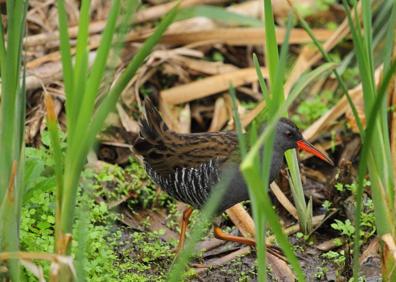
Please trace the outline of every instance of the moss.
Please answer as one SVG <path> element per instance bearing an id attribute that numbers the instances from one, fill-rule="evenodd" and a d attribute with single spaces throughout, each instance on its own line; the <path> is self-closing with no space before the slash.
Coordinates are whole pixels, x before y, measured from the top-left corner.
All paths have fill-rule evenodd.
<path id="1" fill-rule="evenodd" d="M 107 166 L 98 173 L 86 170 L 83 174 L 78 196 L 76 218 L 74 225 L 74 237 L 72 243 L 72 251 L 78 274 L 83 275 L 89 281 L 144 281 L 149 281 L 165 279 L 164 271 L 173 259 L 172 245 L 160 240 L 161 232 L 139 232 L 125 228 L 117 224 L 118 214 L 110 211 L 105 203 L 97 203 L 95 199 L 102 198 L 108 201 L 116 200 L 130 193 L 136 196 L 127 204 L 134 208 L 143 208 L 172 203 L 166 195 L 157 191 L 143 170 L 136 161 L 132 161 L 131 165 L 125 169 L 115 166 Z M 28 251 L 53 252 L 54 244 L 55 209 L 55 184 L 53 172 L 53 164 L 46 148 L 36 149 L 30 147 L 27 151 L 26 172 L 27 192 L 22 210 L 21 233 L 21 250 Z M 46 278 L 48 276 L 50 265 L 46 262 L 37 262 L 43 267 Z M 37 281 L 30 273 L 25 273 L 29 281 Z"/>

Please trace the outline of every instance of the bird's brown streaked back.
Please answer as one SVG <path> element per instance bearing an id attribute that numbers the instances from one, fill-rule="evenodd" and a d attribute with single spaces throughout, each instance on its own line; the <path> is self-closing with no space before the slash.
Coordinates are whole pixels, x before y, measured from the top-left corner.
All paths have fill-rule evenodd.
<path id="1" fill-rule="evenodd" d="M 237 157 L 236 150 L 238 146 L 238 142 L 236 134 L 232 132 L 197 133 L 185 134 L 181 134 L 170 130 L 161 117 L 158 111 L 150 100 L 146 98 L 144 102 L 145 116 L 140 122 L 140 134 L 134 145 L 134 149 L 138 154 L 142 156 L 145 162 L 150 165 L 153 170 L 164 176 L 172 173 L 178 168 L 195 168 L 212 160 L 222 163 L 231 158 Z"/>

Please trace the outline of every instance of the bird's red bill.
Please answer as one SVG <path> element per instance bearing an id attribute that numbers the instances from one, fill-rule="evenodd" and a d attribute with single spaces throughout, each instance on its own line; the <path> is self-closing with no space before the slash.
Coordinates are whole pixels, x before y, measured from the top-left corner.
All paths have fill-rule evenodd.
<path id="1" fill-rule="evenodd" d="M 321 159 L 327 162 L 333 166 L 334 166 L 334 164 L 330 157 L 326 155 L 327 154 L 321 152 L 308 142 L 304 140 L 298 140 L 297 143 L 298 148 L 312 154 Z"/>

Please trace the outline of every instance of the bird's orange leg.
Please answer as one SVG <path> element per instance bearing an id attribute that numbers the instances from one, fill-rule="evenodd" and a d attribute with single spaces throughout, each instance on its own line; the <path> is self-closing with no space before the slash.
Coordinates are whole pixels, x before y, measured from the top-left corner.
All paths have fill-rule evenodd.
<path id="1" fill-rule="evenodd" d="M 250 246 L 256 246 L 256 242 L 255 239 L 246 237 L 236 236 L 223 232 L 218 226 L 214 225 L 214 232 L 215 238 L 226 241 L 230 241 L 244 244 Z M 282 260 L 286 261 L 285 257 L 283 255 L 282 250 L 276 247 L 277 246 L 267 245 L 267 252 L 277 257 Z"/>
<path id="2" fill-rule="evenodd" d="M 226 241 L 230 241 L 240 243 L 251 246 L 255 246 L 256 244 L 255 240 L 251 238 L 243 237 L 239 236 L 235 236 L 224 232 L 218 226 L 214 225 L 213 230 L 214 228 L 214 232 L 215 238 Z"/>
<path id="3" fill-rule="evenodd" d="M 178 245 L 175 252 L 177 254 L 181 251 L 184 246 L 186 236 L 186 232 L 188 227 L 189 221 L 189 219 L 193 211 L 193 207 L 189 207 L 184 210 L 180 226 L 180 232 Z"/>

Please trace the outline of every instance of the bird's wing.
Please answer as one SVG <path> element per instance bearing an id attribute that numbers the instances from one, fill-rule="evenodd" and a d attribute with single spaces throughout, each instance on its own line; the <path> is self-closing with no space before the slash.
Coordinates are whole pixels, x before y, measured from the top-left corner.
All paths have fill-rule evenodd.
<path id="1" fill-rule="evenodd" d="M 221 163 L 233 158 L 237 158 L 239 154 L 237 153 L 238 144 L 237 135 L 233 132 L 194 133 L 192 134 L 179 134 L 170 130 L 166 125 L 158 112 L 149 99 L 145 99 L 145 109 L 146 113 L 145 118 L 140 121 L 140 135 L 134 145 L 135 152 L 143 156 L 144 160 L 158 173 L 162 175 L 166 175 L 173 172 L 176 168 L 191 167 L 197 167 L 212 160 L 215 160 Z"/>

